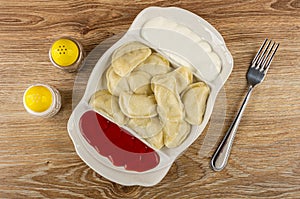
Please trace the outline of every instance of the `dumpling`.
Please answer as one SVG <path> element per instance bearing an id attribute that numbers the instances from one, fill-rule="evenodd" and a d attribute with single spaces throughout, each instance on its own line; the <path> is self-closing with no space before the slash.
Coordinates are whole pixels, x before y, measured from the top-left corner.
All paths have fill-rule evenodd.
<path id="1" fill-rule="evenodd" d="M 116 96 L 119 96 L 121 92 L 126 91 L 130 91 L 129 85 L 127 80 L 126 77 L 122 77 L 117 74 L 112 67 L 109 67 L 106 73 L 106 75 L 107 87 L 110 93 Z"/>
<path id="2" fill-rule="evenodd" d="M 136 94 L 140 94 L 149 95 L 153 94 L 150 84 L 151 82 L 152 76 L 146 72 L 142 71 L 133 71 L 135 72 L 131 72 L 127 79 L 129 84 L 130 89 Z"/>
<path id="3" fill-rule="evenodd" d="M 182 101 L 184 105 L 185 109 L 185 120 L 191 124 L 194 125 L 200 125 L 202 122 L 204 113 L 205 113 L 206 108 L 206 104 L 210 91 L 209 87 L 203 82 L 199 82 L 189 85 L 187 88 L 182 94 Z"/>
<path id="4" fill-rule="evenodd" d="M 167 81 L 167 79 L 174 79 L 175 81 L 174 85 L 176 85 L 176 90 L 178 94 L 182 92 L 187 86 L 193 82 L 193 74 L 191 70 L 189 68 L 185 67 L 182 66 L 182 67 L 177 68 L 171 72 L 165 74 L 154 76 L 155 79 L 163 79 L 163 81 L 159 81 L 166 85 L 167 84 L 162 82 Z M 166 86 L 169 87 L 169 85 Z"/>
<path id="5" fill-rule="evenodd" d="M 125 115 L 131 118 L 147 118 L 157 116 L 157 104 L 154 96 L 153 95 L 149 96 L 145 95 L 140 95 L 134 94 L 127 92 L 122 92 L 119 97 L 119 104 L 122 111 Z"/>
<path id="6" fill-rule="evenodd" d="M 173 148 L 179 146 L 185 139 L 189 134 L 192 126 L 183 120 L 179 120 L 181 121 L 168 121 L 165 125 L 163 129 L 163 134 L 164 138 L 163 138 L 165 146 L 169 148 Z"/>
<path id="7" fill-rule="evenodd" d="M 115 121 L 118 124 L 122 125 L 126 123 L 127 122 L 127 118 L 126 117 L 122 112 L 119 106 L 117 97 L 110 94 L 108 90 L 99 90 L 101 91 L 97 91 L 91 98 L 89 102 L 89 105 L 97 111 L 101 113 Z"/>
<path id="8" fill-rule="evenodd" d="M 112 66 L 114 70 L 119 76 L 123 77 L 130 73 L 134 68 L 145 60 L 149 57 L 151 53 L 151 49 L 145 45 L 139 42 L 134 41 L 136 42 L 131 42 L 123 45 L 114 51 L 114 52 L 112 56 Z"/>
<path id="9" fill-rule="evenodd" d="M 168 60 L 158 53 L 152 53 L 146 60 L 136 67 L 135 71 L 143 71 L 148 73 L 152 76 L 163 74 L 170 72 L 171 70 L 170 64 Z"/>
<path id="10" fill-rule="evenodd" d="M 174 77 L 176 81 L 177 89 L 178 93 L 181 93 L 187 86 L 193 82 L 193 74 L 191 70 L 189 68 L 185 67 L 180 67 L 176 69 L 168 74 L 170 76 Z"/>
<path id="11" fill-rule="evenodd" d="M 127 125 L 129 127 L 132 129 L 143 138 L 149 138 L 154 136 L 161 132 L 163 126 L 161 122 L 158 117 L 154 117 L 152 118 L 134 118 L 130 119 Z"/>
<path id="12" fill-rule="evenodd" d="M 176 85 L 176 81 L 174 77 L 167 77 L 160 75 L 156 75 L 158 76 L 153 77 L 151 83 L 152 89 L 154 93 L 155 98 L 157 102 L 157 111 L 161 120 L 164 122 L 169 121 L 177 121 L 183 119 L 184 115 L 183 105 L 181 101 L 180 97 L 177 91 Z"/>
<path id="13" fill-rule="evenodd" d="M 163 140 L 164 138 L 163 131 L 160 131 L 159 133 L 152 137 L 144 139 L 153 147 L 154 147 L 154 148 L 159 150 L 160 149 L 164 146 L 164 140 Z"/>

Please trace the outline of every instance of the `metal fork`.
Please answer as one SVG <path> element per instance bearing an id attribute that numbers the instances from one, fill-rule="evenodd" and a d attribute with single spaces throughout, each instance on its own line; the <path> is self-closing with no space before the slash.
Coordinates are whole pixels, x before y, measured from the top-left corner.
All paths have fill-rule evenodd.
<path id="1" fill-rule="evenodd" d="M 213 156 L 211 161 L 211 165 L 212 169 L 216 171 L 220 171 L 225 168 L 227 163 L 236 132 L 244 111 L 254 87 L 259 84 L 263 81 L 276 52 L 280 44 L 272 41 L 272 40 L 265 39 L 259 50 L 256 55 L 252 61 L 250 66 L 246 75 L 249 87 L 248 86 L 248 91 L 240 108 L 235 118 L 216 151 Z"/>

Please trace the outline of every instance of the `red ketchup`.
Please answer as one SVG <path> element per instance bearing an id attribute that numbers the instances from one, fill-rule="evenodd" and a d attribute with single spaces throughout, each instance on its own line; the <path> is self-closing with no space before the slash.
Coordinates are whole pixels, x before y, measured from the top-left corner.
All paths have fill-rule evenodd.
<path id="1" fill-rule="evenodd" d="M 140 172 L 146 171 L 151 169 L 155 167 L 159 164 L 159 155 L 152 149 L 147 146 L 142 142 L 138 139 L 131 135 L 131 134 L 114 123 L 101 116 L 101 115 L 93 111 L 88 111 L 81 116 L 80 121 L 80 127 L 81 133 L 85 138 L 89 144 L 97 150 L 100 155 L 107 157 L 111 161 L 113 165 L 118 166 L 123 166 L 126 170 L 130 170 Z"/>

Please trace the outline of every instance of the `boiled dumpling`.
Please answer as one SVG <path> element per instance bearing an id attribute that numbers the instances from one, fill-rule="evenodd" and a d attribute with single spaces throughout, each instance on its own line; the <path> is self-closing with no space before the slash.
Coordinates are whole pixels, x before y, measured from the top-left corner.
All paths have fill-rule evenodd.
<path id="1" fill-rule="evenodd" d="M 152 53 L 146 60 L 136 67 L 135 71 L 143 71 L 153 76 L 170 72 L 171 70 L 170 64 L 168 60 L 158 53 Z"/>
<path id="2" fill-rule="evenodd" d="M 144 139 L 150 144 L 150 145 L 156 149 L 161 149 L 164 145 L 164 140 L 163 140 L 164 138 L 163 131 L 160 131 L 159 133 L 152 137 Z"/>
<path id="3" fill-rule="evenodd" d="M 130 91 L 129 85 L 126 77 L 122 77 L 117 74 L 112 67 L 109 67 L 106 73 L 106 75 L 107 87 L 110 93 L 116 96 L 119 96 L 121 92 L 126 91 Z"/>
<path id="4" fill-rule="evenodd" d="M 185 120 L 191 124 L 194 125 L 200 125 L 203 119 L 203 116 L 205 112 L 207 99 L 209 95 L 210 91 L 209 87 L 203 82 L 199 82 L 189 85 L 188 87 L 182 94 L 182 101 L 184 105 L 185 109 Z"/>
<path id="5" fill-rule="evenodd" d="M 154 136 L 161 132 L 163 126 L 161 122 L 158 117 L 155 117 L 151 118 L 134 118 L 130 119 L 127 125 L 129 127 L 132 129 L 139 135 L 143 138 L 149 138 Z"/>
<path id="6" fill-rule="evenodd" d="M 123 45 L 114 51 L 113 55 L 112 56 L 112 66 L 114 70 L 119 76 L 123 77 L 130 73 L 134 68 L 145 60 L 146 60 L 149 55 L 150 57 L 151 51 L 151 49 L 145 45 L 139 42 L 134 41 L 136 42 L 131 42 Z"/>
<path id="7" fill-rule="evenodd" d="M 158 76 L 153 77 L 151 83 L 152 89 L 154 93 L 156 101 L 157 101 L 157 111 L 161 120 L 164 122 L 169 121 L 177 121 L 183 119 L 184 114 L 183 105 L 181 101 L 180 97 L 177 91 L 176 82 L 175 78 L 173 77 L 164 77 L 160 75 L 156 75 Z"/>
<path id="8" fill-rule="evenodd" d="M 126 117 L 122 112 L 119 106 L 117 97 L 110 94 L 108 90 L 99 90 L 101 91 L 97 91 L 91 98 L 89 103 L 91 107 L 108 117 L 115 121 L 118 124 L 122 125 L 126 123 L 127 122 L 127 118 Z"/>
<path id="9" fill-rule="evenodd" d="M 192 126 L 183 120 L 179 120 L 181 121 L 177 121 L 171 122 L 173 121 L 168 121 L 165 125 L 163 129 L 163 132 L 164 138 L 163 138 L 165 146 L 169 148 L 173 148 L 179 146 L 184 140 L 190 132 Z"/>
<path id="10" fill-rule="evenodd" d="M 176 69 L 168 74 L 170 76 L 174 77 L 176 81 L 176 84 L 178 93 L 181 93 L 187 86 L 193 82 L 193 74 L 191 70 L 189 68 L 185 67 L 180 67 Z"/>
<path id="11" fill-rule="evenodd" d="M 119 104 L 122 111 L 125 115 L 131 118 L 146 118 L 153 117 L 157 115 L 157 104 L 155 99 L 153 95 L 150 96 L 144 95 L 133 94 L 128 92 L 122 92 L 119 97 Z"/>
<path id="12" fill-rule="evenodd" d="M 177 93 L 181 93 L 187 86 L 193 82 L 193 74 L 191 70 L 189 68 L 185 67 L 182 66 L 182 67 L 177 68 L 171 72 L 165 74 L 154 76 L 154 78 L 158 79 L 162 79 L 164 80 L 160 82 L 166 81 L 166 79 L 174 79 L 175 81 L 176 89 Z M 169 87 L 169 85 L 166 86 Z"/>
<path id="13" fill-rule="evenodd" d="M 128 79 L 129 86 L 132 91 L 136 94 L 142 94 L 149 95 L 153 94 L 150 84 L 152 77 L 151 75 L 146 72 L 142 71 L 133 71 L 135 72 L 131 72 L 127 79 Z"/>

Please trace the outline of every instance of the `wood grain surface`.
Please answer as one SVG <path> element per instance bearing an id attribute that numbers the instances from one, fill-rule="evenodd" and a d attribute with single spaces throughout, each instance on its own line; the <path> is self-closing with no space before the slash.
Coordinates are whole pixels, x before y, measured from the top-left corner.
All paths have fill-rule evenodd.
<path id="1" fill-rule="evenodd" d="M 66 0 L 62 1 L 0 0 L 0 198 L 300 198 L 300 43 L 300 0 L 294 0 L 225 0 L 180 1 L 170 0 L 137 0 L 133 1 L 113 0 Z M 127 30 L 137 14 L 143 9 L 150 6 L 176 6 L 192 11 L 212 24 L 223 36 L 235 62 L 233 71 L 223 89 L 223 96 L 219 102 L 221 106 L 226 108 L 224 124 L 222 118 L 216 114 L 215 121 L 221 123 L 222 128 L 218 130 L 210 123 L 201 136 L 177 159 L 164 179 L 154 187 L 131 186 L 127 187 L 108 181 L 88 167 L 77 155 L 66 128 L 67 121 L 72 111 L 72 98 L 73 86 L 76 73 L 66 73 L 53 67 L 48 59 L 48 51 L 52 42 L 58 37 L 69 36 L 76 38 L 83 44 L 85 50 L 89 52 L 104 40 Z M 213 172 L 209 166 L 210 159 L 218 143 L 233 119 L 246 91 L 246 83 L 245 74 L 250 62 L 265 37 L 276 39 L 281 45 L 264 82 L 255 90 L 239 127 L 228 166 L 221 172 Z M 62 95 L 63 101 L 62 109 L 55 117 L 48 119 L 35 118 L 26 113 L 22 104 L 22 96 L 25 89 L 33 83 L 46 83 L 58 88 Z"/>

